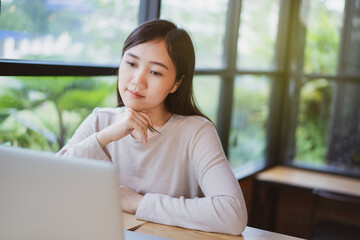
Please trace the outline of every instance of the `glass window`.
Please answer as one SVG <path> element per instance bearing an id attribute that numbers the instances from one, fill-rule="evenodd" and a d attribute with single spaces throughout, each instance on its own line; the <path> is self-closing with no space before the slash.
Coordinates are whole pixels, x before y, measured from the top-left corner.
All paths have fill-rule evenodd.
<path id="1" fill-rule="evenodd" d="M 30 1 L 26 0 L 2 0 L 0 28 L 0 58 L 7 59 L 46 60 L 103 64 L 120 64 L 122 46 L 127 36 L 137 25 L 139 0 L 135 1 L 119 0 L 98 0 L 94 1 L 80 0 L 73 0 L 69 1 L 59 0 L 34 0 Z"/>
<path id="2" fill-rule="evenodd" d="M 300 98 L 300 107 L 298 117 L 298 122 L 296 130 L 296 149 L 295 162 L 301 162 L 316 165 L 324 165 L 326 154 L 329 128 L 331 105 L 333 89 L 332 83 L 324 79 L 317 79 L 306 83 L 301 89 Z"/>
<path id="3" fill-rule="evenodd" d="M 196 101 L 200 109 L 206 116 L 210 118 L 215 125 L 217 121 L 217 112 L 219 100 L 220 83 L 221 79 L 217 76 L 195 76 L 193 83 L 194 87 L 194 93 Z"/>
<path id="4" fill-rule="evenodd" d="M 280 0 L 243 0 L 242 5 L 239 32 L 237 66 L 240 69 L 252 69 L 267 70 L 275 68 L 275 62 L 276 42 L 279 13 L 279 8 Z"/>
<path id="5" fill-rule="evenodd" d="M 196 53 L 196 68 L 219 68 L 223 66 L 222 56 L 223 54 L 223 41 L 225 32 L 227 5 L 227 0 L 212 0 L 204 1 L 182 0 L 161 0 L 161 18 L 170 20 L 177 24 L 178 27 L 182 27 L 189 32 L 193 40 Z"/>
<path id="6" fill-rule="evenodd" d="M 229 140 L 229 160 L 232 168 L 236 168 L 247 163 L 261 161 L 265 160 L 266 136 L 266 126 L 269 109 L 269 101 L 271 82 L 267 77 L 261 77 L 247 75 L 236 77 L 234 87 L 234 94 L 231 126 Z"/>
<path id="7" fill-rule="evenodd" d="M 334 167 L 341 170 L 345 169 L 349 172 L 360 172 L 360 109 L 359 105 L 360 97 L 360 84 L 340 81 L 335 82 L 324 79 L 317 79 L 306 83 L 301 89 L 300 104 L 300 109 L 298 117 L 298 123 L 296 131 L 296 154 L 294 159 L 296 164 L 307 165 L 314 167 Z"/>
<path id="8" fill-rule="evenodd" d="M 73 134 L 79 125 L 90 113 L 96 107 L 114 107 L 117 105 L 116 94 L 116 76 L 112 77 L 0 77 L 0 83 L 1 87 L 0 92 L 0 144 L 9 145 L 48 151 L 58 151 L 67 141 Z"/>
<path id="9" fill-rule="evenodd" d="M 302 19 L 303 23 L 307 26 L 306 37 L 304 63 L 304 73 L 329 74 L 335 74 L 337 70 L 338 58 L 338 52 L 343 21 L 344 0 L 314 0 L 312 1 L 306 1 L 309 5 L 308 11 L 306 9 L 307 5 L 303 5 L 303 10 Z"/>
<path id="10" fill-rule="evenodd" d="M 334 83 L 333 101 L 331 106 L 332 114 L 330 121 L 330 130 L 328 140 L 328 147 L 326 161 L 328 165 L 347 170 L 356 174 L 360 174 L 360 104 L 359 106 L 360 98 L 360 82 L 351 82 L 339 81 Z"/>

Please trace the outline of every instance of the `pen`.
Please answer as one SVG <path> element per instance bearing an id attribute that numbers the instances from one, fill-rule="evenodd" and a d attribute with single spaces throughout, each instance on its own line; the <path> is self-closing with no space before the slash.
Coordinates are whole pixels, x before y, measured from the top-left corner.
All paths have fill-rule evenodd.
<path id="1" fill-rule="evenodd" d="M 149 130 L 158 134 L 161 135 L 161 133 L 151 126 L 149 124 L 148 127 Z"/>

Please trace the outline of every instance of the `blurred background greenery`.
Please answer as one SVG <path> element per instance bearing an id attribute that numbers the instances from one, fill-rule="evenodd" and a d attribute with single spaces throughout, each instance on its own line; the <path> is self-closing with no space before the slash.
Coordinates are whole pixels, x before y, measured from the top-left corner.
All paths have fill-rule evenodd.
<path id="1" fill-rule="evenodd" d="M 3 144 L 48 151 L 58 151 L 73 134 L 79 125 L 95 107 L 112 106 L 116 106 L 116 98 L 114 93 L 116 78 L 114 77 L 109 78 L 67 77 L 17 77 L 15 78 L 4 78 L 0 79 L 1 88 L 0 92 L 0 142 Z"/>
<path id="2" fill-rule="evenodd" d="M 106 64 L 119 65 L 122 45 L 126 37 L 137 24 L 139 1 L 113 0 L 75 0 L 71 1 L 49 0 L 3 0 L 2 5 L 2 12 L 0 24 L 0 58 L 5 59 L 36 60 L 88 64 Z M 116 77 L 28 77 L 0 77 L 0 144 L 10 145 L 55 152 L 59 150 L 73 134 L 79 125 L 95 107 L 116 107 Z M 271 89 L 275 79 L 270 75 L 248 74 L 235 76 L 228 154 L 231 166 L 235 168 L 250 162 L 263 161 L 267 145 L 267 134 Z M 228 0 L 209 0 L 205 5 L 202 1 L 180 0 L 162 0 L 161 5 L 161 18 L 169 19 L 188 30 L 193 39 L 197 56 L 196 68 L 219 69 L 223 67 L 223 54 L 227 6 Z M 336 86 L 331 79 L 319 78 L 303 81 L 299 93 L 299 107 L 296 130 L 296 153 L 293 160 L 320 165 L 325 164 L 328 142 L 333 97 Z M 236 66 L 238 70 L 271 71 L 276 70 L 276 53 L 279 22 L 281 0 L 265 0 L 257 1 L 243 0 L 241 11 Z M 306 30 L 303 70 L 304 74 L 322 74 L 333 75 L 337 73 L 339 47 L 343 20 L 344 0 L 315 0 L 305 2 L 300 17 Z M 217 116 L 221 77 L 214 75 L 197 75 L 194 79 L 194 88 L 196 99 L 201 109 L 217 125 Z"/>

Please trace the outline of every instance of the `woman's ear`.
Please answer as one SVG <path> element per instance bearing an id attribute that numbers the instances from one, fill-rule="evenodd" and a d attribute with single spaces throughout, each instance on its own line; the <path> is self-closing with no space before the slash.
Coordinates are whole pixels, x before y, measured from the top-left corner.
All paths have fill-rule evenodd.
<path id="1" fill-rule="evenodd" d="M 181 84 L 184 77 L 184 74 L 180 79 L 179 81 L 175 82 L 171 90 L 170 89 L 170 93 L 172 93 L 176 92 L 179 87 Z"/>

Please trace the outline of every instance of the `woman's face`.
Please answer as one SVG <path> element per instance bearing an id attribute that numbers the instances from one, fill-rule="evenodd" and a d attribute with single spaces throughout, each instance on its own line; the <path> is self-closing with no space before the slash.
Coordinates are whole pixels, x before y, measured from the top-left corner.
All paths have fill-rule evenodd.
<path id="1" fill-rule="evenodd" d="M 165 41 L 152 41 L 137 45 L 127 50 L 124 54 L 120 65 L 118 86 L 121 97 L 125 106 L 138 111 L 161 111 L 165 110 L 164 101 L 168 94 L 176 91 L 178 86 L 175 84 L 176 70 L 174 65 L 167 51 Z"/>

